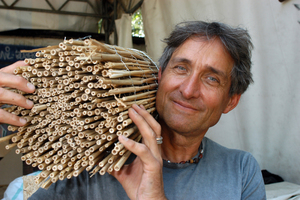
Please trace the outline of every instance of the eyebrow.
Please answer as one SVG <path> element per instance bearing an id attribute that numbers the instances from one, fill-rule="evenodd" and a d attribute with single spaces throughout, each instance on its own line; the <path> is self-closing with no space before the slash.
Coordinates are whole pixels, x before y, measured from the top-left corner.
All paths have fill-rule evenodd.
<path id="1" fill-rule="evenodd" d="M 207 69 L 212 72 L 216 74 L 221 76 L 226 77 L 226 74 L 222 71 L 215 68 L 211 66 L 206 66 Z"/>
<path id="2" fill-rule="evenodd" d="M 218 75 L 225 77 L 228 76 L 222 71 L 217 69 L 212 66 L 206 65 L 205 67 L 207 70 L 212 72 Z M 190 64 L 192 63 L 192 61 L 186 58 L 176 57 L 171 60 L 169 61 L 172 63 L 176 63 L 178 62 Z"/>
<path id="3" fill-rule="evenodd" d="M 171 58 L 170 62 L 175 63 L 180 62 L 190 64 L 192 63 L 192 61 L 186 58 L 176 57 L 172 59 Z"/>

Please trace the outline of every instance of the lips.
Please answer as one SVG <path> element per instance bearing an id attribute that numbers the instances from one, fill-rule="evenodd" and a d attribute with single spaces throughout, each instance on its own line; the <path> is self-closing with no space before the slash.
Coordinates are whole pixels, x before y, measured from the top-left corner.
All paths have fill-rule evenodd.
<path id="1" fill-rule="evenodd" d="M 183 101 L 173 100 L 174 103 L 183 108 L 186 109 L 194 111 L 195 111 L 199 110 L 194 106 L 188 103 Z"/>

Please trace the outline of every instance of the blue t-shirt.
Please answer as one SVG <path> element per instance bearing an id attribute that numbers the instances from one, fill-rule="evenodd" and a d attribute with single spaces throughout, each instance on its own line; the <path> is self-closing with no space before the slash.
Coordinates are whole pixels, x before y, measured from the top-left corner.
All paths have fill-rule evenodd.
<path id="1" fill-rule="evenodd" d="M 261 200 L 266 199 L 264 183 L 260 169 L 257 162 L 251 154 L 244 151 L 229 149 L 222 146 L 205 137 L 202 142 L 204 152 L 203 157 L 197 164 L 177 164 L 164 161 L 163 174 L 165 195 L 169 199 L 179 200 L 180 199 L 198 200 L 203 199 L 207 200 L 212 199 L 221 200 L 219 199 L 232 200 L 246 199 L 249 200 Z M 58 200 L 81 199 L 88 199 L 119 200 L 129 199 L 121 185 L 115 178 L 108 174 L 101 176 L 98 173 L 90 179 L 88 174 L 85 170 L 76 178 L 68 179 L 52 184 L 48 190 L 40 188 L 30 199 L 54 199 Z"/>

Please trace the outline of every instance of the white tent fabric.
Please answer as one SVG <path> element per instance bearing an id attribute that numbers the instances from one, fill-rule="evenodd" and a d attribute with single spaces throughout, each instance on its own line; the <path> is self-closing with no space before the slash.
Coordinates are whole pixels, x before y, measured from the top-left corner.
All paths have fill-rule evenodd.
<path id="1" fill-rule="evenodd" d="M 118 41 L 118 46 L 121 46 L 127 48 L 132 48 L 133 46 L 132 42 L 131 27 L 131 16 L 128 14 L 122 14 L 122 17 L 119 19 L 115 20 L 116 27 L 117 31 Z"/>
<path id="2" fill-rule="evenodd" d="M 87 17 L 72 15 L 67 15 L 37 12 L 20 11 L 5 9 L 0 9 L 0 31 L 12 30 L 20 28 L 29 29 L 61 30 L 68 31 L 91 32 L 98 32 L 98 19 L 94 17 Z M 69 1 L 61 11 L 76 12 L 89 13 L 93 13 L 92 7 L 86 3 L 78 1 Z M 27 0 L 20 0 L 14 7 L 25 7 L 37 9 L 41 9 L 50 10 L 50 6 L 45 1 Z M 51 0 L 51 5 L 57 10 L 65 1 L 58 0 Z M 89 0 L 95 9 L 97 8 L 97 0 Z M 13 2 L 9 1 L 5 1 L 8 2 Z"/>
<path id="3" fill-rule="evenodd" d="M 258 161 L 261 168 L 282 176 L 285 181 L 300 184 L 300 108 L 299 104 L 300 100 L 300 83 L 299 79 L 300 73 L 300 47 L 300 24 L 298 23 L 300 12 L 293 4 L 300 4 L 300 0 L 290 0 L 283 3 L 273 0 L 228 0 L 224 1 L 216 0 L 145 0 L 142 7 L 142 11 L 147 51 L 152 58 L 157 61 L 165 45 L 161 42 L 173 29 L 175 24 L 184 21 L 192 20 L 219 21 L 235 26 L 239 25 L 248 29 L 252 37 L 255 48 L 253 52 L 253 74 L 254 82 L 242 97 L 240 102 L 236 109 L 221 118 L 218 124 L 208 131 L 207 136 L 227 147 L 241 149 L 251 152 Z"/>

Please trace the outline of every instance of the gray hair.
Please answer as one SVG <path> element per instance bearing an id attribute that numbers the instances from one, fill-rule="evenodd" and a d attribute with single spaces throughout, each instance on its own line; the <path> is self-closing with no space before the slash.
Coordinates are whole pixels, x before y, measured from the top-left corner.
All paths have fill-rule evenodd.
<path id="1" fill-rule="evenodd" d="M 179 23 L 171 33 L 169 37 L 164 40 L 167 45 L 165 48 L 163 53 L 159 60 L 159 64 L 163 73 L 174 51 L 190 37 L 195 36 L 208 41 L 209 40 L 216 37 L 219 37 L 225 48 L 231 56 L 234 61 L 234 65 L 231 74 L 231 78 L 230 95 L 236 94 L 240 94 L 244 93 L 247 89 L 250 83 L 253 82 L 251 70 L 251 52 L 253 48 L 250 35 L 249 35 L 247 30 L 238 27 L 234 28 L 228 25 L 218 22 L 214 22 L 210 23 L 201 21 L 190 21 L 186 22 Z"/>

